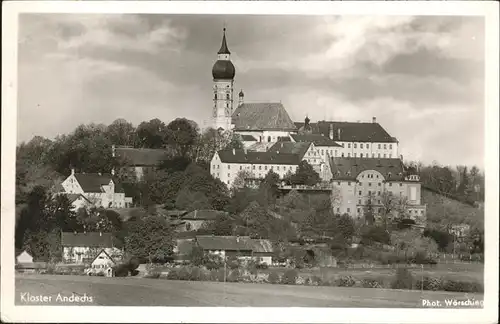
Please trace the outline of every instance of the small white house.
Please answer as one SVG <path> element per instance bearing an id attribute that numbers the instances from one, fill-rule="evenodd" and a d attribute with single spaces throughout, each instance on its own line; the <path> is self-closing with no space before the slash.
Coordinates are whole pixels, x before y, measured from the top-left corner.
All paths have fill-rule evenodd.
<path id="1" fill-rule="evenodd" d="M 33 263 L 33 257 L 25 250 L 19 253 L 16 253 L 16 263 L 19 264 Z"/>
<path id="2" fill-rule="evenodd" d="M 95 271 L 101 271 L 105 272 L 110 268 L 111 268 L 116 265 L 116 262 L 104 249 L 100 251 L 100 252 L 94 259 L 91 263 L 91 268 Z"/>
<path id="3" fill-rule="evenodd" d="M 73 233 L 63 232 L 61 235 L 61 243 L 63 250 L 63 260 L 65 263 L 80 264 L 91 264 L 94 260 L 101 252 L 103 249 L 115 261 L 121 259 L 123 251 L 115 246 L 112 234 L 110 233 L 91 232 L 83 233 Z"/>

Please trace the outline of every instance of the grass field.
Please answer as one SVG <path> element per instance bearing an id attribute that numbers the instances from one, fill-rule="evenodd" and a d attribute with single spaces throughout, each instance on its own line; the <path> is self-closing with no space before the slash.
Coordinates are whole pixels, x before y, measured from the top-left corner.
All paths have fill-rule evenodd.
<path id="1" fill-rule="evenodd" d="M 67 297 L 72 295 L 92 297 L 92 301 L 77 303 L 79 305 L 128 306 L 225 306 L 240 307 L 244 306 L 273 307 L 363 307 L 408 308 L 422 307 L 422 300 L 439 300 L 444 304 L 444 299 L 457 299 L 464 300 L 468 298 L 483 299 L 483 294 L 470 294 L 447 292 L 415 291 L 357 288 L 295 286 L 260 284 L 179 281 L 130 277 L 122 278 L 114 278 L 75 276 L 38 275 L 18 274 L 16 278 L 16 295 L 15 300 L 17 305 L 76 305 L 73 303 L 56 301 L 58 294 Z M 52 297 L 49 302 L 28 301 L 28 293 L 32 296 L 45 296 Z"/>

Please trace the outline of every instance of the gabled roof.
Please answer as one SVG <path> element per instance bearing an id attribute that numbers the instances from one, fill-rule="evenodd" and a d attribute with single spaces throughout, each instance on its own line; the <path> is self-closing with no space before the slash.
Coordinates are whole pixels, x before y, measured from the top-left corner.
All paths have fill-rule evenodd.
<path id="1" fill-rule="evenodd" d="M 310 142 L 314 143 L 315 146 L 325 146 L 338 147 L 342 147 L 341 145 L 332 140 L 327 136 L 321 135 L 323 134 L 291 134 L 292 139 L 296 142 Z"/>
<path id="2" fill-rule="evenodd" d="M 128 166 L 137 166 L 150 167 L 157 166 L 159 163 L 168 158 L 171 157 L 171 151 L 166 149 L 135 148 L 118 146 L 115 149 L 115 155 L 117 159 L 123 163 Z"/>
<path id="3" fill-rule="evenodd" d="M 257 141 L 257 140 L 254 136 L 250 135 L 246 135 L 245 134 L 241 135 L 242 142 L 243 141 Z"/>
<path id="4" fill-rule="evenodd" d="M 320 121 L 316 123 L 310 123 L 309 125 L 313 134 L 321 134 L 328 138 L 331 126 L 333 130 L 333 140 L 336 141 L 359 142 L 397 142 L 396 138 L 390 136 L 384 128 L 380 124 L 371 122 L 346 122 L 324 121 Z M 304 126 L 304 122 L 294 122 L 295 126 L 299 129 Z M 340 139 L 338 131 L 340 128 Z"/>
<path id="5" fill-rule="evenodd" d="M 251 247 L 246 244 L 247 240 L 236 236 L 196 236 L 196 241 L 198 245 L 205 250 L 214 250 L 247 251 L 251 251 L 253 247 Z"/>
<path id="6" fill-rule="evenodd" d="M 75 173 L 74 175 L 84 192 L 89 193 L 99 193 L 103 192 L 102 186 L 107 185 L 113 180 L 115 187 L 115 192 L 123 192 L 123 189 L 117 180 L 110 174 L 86 173 Z"/>
<path id="7" fill-rule="evenodd" d="M 232 116 L 232 122 L 235 126 L 234 130 L 295 130 L 296 128 L 285 109 L 281 103 L 244 103 L 236 108 Z"/>
<path id="8" fill-rule="evenodd" d="M 54 195 L 65 195 L 70 203 L 72 203 L 76 201 L 77 199 L 81 198 L 89 202 L 90 202 L 86 197 L 81 194 L 73 193 L 67 193 L 61 192 Z"/>
<path id="9" fill-rule="evenodd" d="M 404 163 L 400 159 L 388 158 L 384 159 L 370 158 L 357 158 L 335 157 L 330 158 L 330 166 L 333 177 L 333 180 L 355 180 L 360 173 L 367 170 L 372 170 L 380 172 L 386 181 L 404 181 L 405 173 Z"/>
<path id="10" fill-rule="evenodd" d="M 278 142 L 268 149 L 269 154 L 270 153 L 283 154 L 296 154 L 298 155 L 300 159 L 302 159 L 311 145 L 311 142 Z"/>
<path id="11" fill-rule="evenodd" d="M 219 157 L 223 163 L 229 163 L 254 164 L 273 164 L 277 165 L 281 164 L 290 165 L 297 165 L 303 160 L 299 154 L 294 154 L 270 152 L 264 152 L 246 151 L 242 149 L 237 150 L 223 150 L 218 152 Z"/>
<path id="12" fill-rule="evenodd" d="M 69 247 L 96 247 L 109 248 L 113 247 L 113 238 L 111 233 L 102 233 L 94 232 L 84 233 L 80 233 L 63 232 L 61 235 L 61 245 Z"/>
<path id="13" fill-rule="evenodd" d="M 116 261 L 103 249 L 98 253 L 97 253 L 95 257 L 94 257 L 90 263 L 92 264 L 102 253 L 106 254 L 111 261 L 115 264 L 116 264 Z"/>
<path id="14" fill-rule="evenodd" d="M 186 214 L 181 217 L 182 220 L 214 220 L 220 215 L 227 215 L 227 213 L 223 211 L 213 210 L 195 210 Z"/>

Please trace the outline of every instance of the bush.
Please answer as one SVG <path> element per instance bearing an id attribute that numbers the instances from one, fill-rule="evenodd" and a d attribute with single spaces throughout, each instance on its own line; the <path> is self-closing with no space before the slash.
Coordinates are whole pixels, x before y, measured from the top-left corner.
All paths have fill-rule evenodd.
<path id="1" fill-rule="evenodd" d="M 442 282 L 442 284 L 441 289 L 445 291 L 462 292 L 468 292 L 472 293 L 477 292 L 484 292 L 484 288 L 482 284 L 477 282 L 466 281 L 454 280 L 446 280 Z"/>
<path id="2" fill-rule="evenodd" d="M 139 273 L 139 271 L 137 270 L 131 270 L 130 273 L 131 276 L 137 276 Z"/>
<path id="3" fill-rule="evenodd" d="M 442 285 L 442 281 L 440 278 L 430 277 L 425 276 L 421 279 L 418 279 L 416 282 L 415 288 L 420 290 L 421 289 L 425 290 L 436 291 L 440 290 Z"/>
<path id="4" fill-rule="evenodd" d="M 268 269 L 268 264 L 266 263 L 257 263 L 256 266 L 257 269 Z"/>
<path id="5" fill-rule="evenodd" d="M 205 274 L 201 268 L 196 266 L 191 268 L 191 274 L 190 279 L 196 281 L 204 281 L 206 278 Z"/>
<path id="6" fill-rule="evenodd" d="M 99 276 L 100 276 L 104 277 L 105 275 L 106 274 L 102 271 L 101 271 L 99 272 L 98 272 L 94 275 Z"/>
<path id="7" fill-rule="evenodd" d="M 319 276 L 313 275 L 310 279 L 310 281 L 311 285 L 318 286 L 319 286 L 323 285 L 323 281 Z"/>
<path id="8" fill-rule="evenodd" d="M 381 288 L 383 287 L 383 283 L 375 279 L 363 279 L 361 283 L 363 288 Z"/>
<path id="9" fill-rule="evenodd" d="M 173 269 L 169 271 L 167 275 L 167 279 L 172 280 L 179 280 L 179 271 L 177 269 Z"/>
<path id="10" fill-rule="evenodd" d="M 395 277 L 391 285 L 392 290 L 393 289 L 412 289 L 413 287 L 413 277 L 411 273 L 408 269 L 404 268 L 398 268 L 396 272 Z"/>
<path id="11" fill-rule="evenodd" d="M 178 279 L 181 280 L 191 280 L 191 274 L 187 267 L 180 267 L 178 273 Z"/>
<path id="12" fill-rule="evenodd" d="M 116 277 L 127 277 L 128 273 L 129 273 L 129 269 L 127 264 L 119 264 L 113 268 L 115 276 Z"/>
<path id="13" fill-rule="evenodd" d="M 269 283 L 274 284 L 276 284 L 280 282 L 280 276 L 275 272 L 273 272 L 269 274 L 268 279 Z"/>
<path id="14" fill-rule="evenodd" d="M 335 281 L 336 286 L 343 287 L 350 287 L 354 286 L 356 282 L 352 276 L 342 276 Z"/>
<path id="15" fill-rule="evenodd" d="M 240 275 L 241 275 L 239 270 L 237 269 L 233 270 L 232 270 L 227 277 L 227 282 L 236 282 L 240 281 Z"/>
<path id="16" fill-rule="evenodd" d="M 295 285 L 297 280 L 298 274 L 297 270 L 293 269 L 286 270 L 281 280 L 282 283 L 284 284 Z"/>
<path id="17" fill-rule="evenodd" d="M 145 278 L 151 278 L 156 279 L 160 278 L 161 274 L 160 272 L 155 271 L 151 271 L 147 273 L 144 277 Z"/>

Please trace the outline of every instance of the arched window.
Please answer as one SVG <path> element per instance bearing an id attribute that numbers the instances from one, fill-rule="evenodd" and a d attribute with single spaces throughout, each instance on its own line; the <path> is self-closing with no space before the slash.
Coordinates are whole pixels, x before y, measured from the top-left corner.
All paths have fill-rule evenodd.
<path id="1" fill-rule="evenodd" d="M 268 142 L 271 142 L 271 136 L 268 136 Z"/>
<path id="2" fill-rule="evenodd" d="M 217 100 L 217 93 L 214 94 L 214 99 Z"/>
<path id="3" fill-rule="evenodd" d="M 228 100 L 230 99 L 230 95 L 228 93 L 226 96 L 227 101 Z"/>

